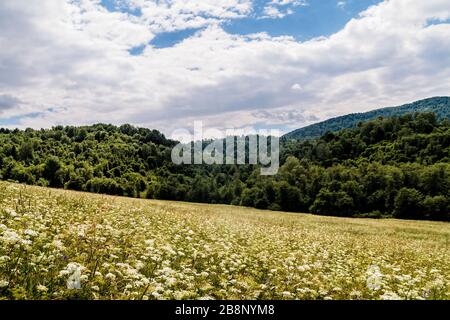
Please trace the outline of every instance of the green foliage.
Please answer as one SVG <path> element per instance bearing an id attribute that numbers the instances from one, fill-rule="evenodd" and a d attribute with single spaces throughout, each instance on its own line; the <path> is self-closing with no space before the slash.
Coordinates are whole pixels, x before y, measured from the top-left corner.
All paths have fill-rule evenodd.
<path id="1" fill-rule="evenodd" d="M 311 212 L 324 215 L 378 217 L 394 216 L 400 218 L 417 219 L 450 220 L 450 121 L 438 120 L 434 113 L 420 113 L 375 120 L 360 124 L 355 128 L 333 133 L 329 132 L 317 140 L 283 142 L 281 146 L 281 168 L 276 176 L 260 176 L 260 167 L 253 165 L 174 165 L 170 160 L 171 149 L 177 143 L 167 139 L 157 131 L 125 125 L 119 127 L 102 124 L 84 127 L 57 127 L 47 130 L 14 130 L 0 129 L 0 178 L 31 184 L 123 196 L 208 203 L 220 203 L 246 206 L 264 209 L 298 212 Z"/>
<path id="2" fill-rule="evenodd" d="M 296 139 L 301 139 L 301 140 L 318 138 L 329 132 L 335 132 L 344 129 L 357 127 L 359 123 L 383 117 L 385 118 L 395 116 L 399 116 L 407 113 L 430 112 L 435 113 L 439 119 L 446 119 L 450 118 L 450 97 L 436 97 L 423 100 L 397 107 L 383 108 L 364 113 L 359 113 L 351 114 L 334 118 L 302 128 L 296 130 L 289 133 L 284 136 L 285 140 Z"/>
<path id="3" fill-rule="evenodd" d="M 394 206 L 394 216 L 400 218 L 413 218 L 420 217 L 421 211 L 422 211 L 421 204 L 423 200 L 423 196 L 418 190 L 411 188 L 403 188 L 399 190 L 399 191 L 395 199 Z"/>
<path id="4" fill-rule="evenodd" d="M 90 192 L 109 194 L 114 195 L 121 195 L 123 194 L 123 190 L 121 186 L 114 180 L 109 178 L 100 178 L 96 177 L 96 178 L 91 179 L 87 182 L 84 189 Z"/>
<path id="5" fill-rule="evenodd" d="M 354 206 L 353 199 L 344 191 L 331 191 L 326 188 L 322 188 L 316 198 L 310 210 L 314 213 L 330 215 L 337 215 L 350 216 L 352 212 Z"/>

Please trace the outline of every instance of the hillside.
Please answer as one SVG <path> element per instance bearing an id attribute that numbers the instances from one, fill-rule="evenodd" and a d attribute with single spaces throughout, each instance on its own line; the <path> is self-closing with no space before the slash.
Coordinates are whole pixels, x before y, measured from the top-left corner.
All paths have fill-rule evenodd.
<path id="1" fill-rule="evenodd" d="M 124 198 L 35 187 L 0 182 L 0 299 L 194 299 L 309 299 L 449 299 L 450 271 L 449 224 L 436 222 L 337 218 L 279 212 L 270 212 L 224 205 L 210 205 Z"/>
<path id="2" fill-rule="evenodd" d="M 450 220 L 450 121 L 438 121 L 433 113 L 419 113 L 365 122 L 355 128 L 327 134 L 313 141 L 290 141 L 282 144 L 280 170 L 276 176 L 261 176 L 259 168 L 254 165 L 175 165 L 171 160 L 171 149 L 175 142 L 168 140 L 157 131 L 125 125 L 118 127 L 104 124 L 82 127 L 57 127 L 45 130 L 0 130 L 0 179 L 35 185 L 131 197 L 196 202 L 231 204 L 263 209 L 313 213 L 325 215 L 387 217 L 414 219 Z"/>
<path id="3" fill-rule="evenodd" d="M 354 113 L 334 118 L 298 129 L 284 135 L 283 138 L 287 140 L 294 139 L 298 139 L 302 140 L 318 138 L 323 135 L 328 131 L 335 132 L 343 129 L 356 127 L 358 123 L 363 122 L 381 117 L 388 117 L 402 115 L 407 113 L 426 112 L 433 112 L 441 119 L 450 118 L 450 97 L 435 97 L 426 99 L 396 107 L 391 107 L 383 108 L 363 113 Z"/>

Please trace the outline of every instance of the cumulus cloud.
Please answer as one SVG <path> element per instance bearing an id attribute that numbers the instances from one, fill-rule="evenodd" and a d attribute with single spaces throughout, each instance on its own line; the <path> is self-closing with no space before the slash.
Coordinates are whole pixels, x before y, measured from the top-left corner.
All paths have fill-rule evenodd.
<path id="1" fill-rule="evenodd" d="M 198 28 L 207 26 L 211 24 L 216 24 L 225 20 L 246 17 L 252 10 L 252 0 L 204 0 L 200 1 L 178 0 L 161 0 L 157 1 L 151 0 L 130 0 L 133 7 L 139 9 L 142 15 L 142 19 L 148 25 L 150 29 L 156 32 L 167 31 L 173 31 L 191 28 Z"/>
<path id="2" fill-rule="evenodd" d="M 389 0 L 366 10 L 333 35 L 300 42 L 290 37 L 272 37 L 264 33 L 243 36 L 229 34 L 222 29 L 220 22 L 249 14 L 252 9 L 251 1 L 155 1 L 133 0 L 134 6 L 142 12 L 141 16 L 105 10 L 97 0 L 43 0 L 38 2 L 21 0 L 1 0 L 0 6 L 0 91 L 2 96 L 16 97 L 21 103 L 21 108 L 11 107 L 7 110 L 9 117 L 36 113 L 40 115 L 21 119 L 19 124 L 24 127 L 46 127 L 58 124 L 85 124 L 98 122 L 131 123 L 163 130 L 166 134 L 177 128 L 190 126 L 194 120 L 203 120 L 205 125 L 220 128 L 278 124 L 290 128 L 302 126 L 312 121 L 351 112 L 359 112 L 380 106 L 395 105 L 434 95 L 448 95 L 450 91 L 450 11 L 449 0 Z M 159 49 L 146 45 L 141 55 L 133 56 L 128 53 L 131 48 L 148 43 L 157 32 L 181 29 L 201 25 L 204 29 L 172 47 Z"/>
<path id="3" fill-rule="evenodd" d="M 264 7 L 263 12 L 263 16 L 260 18 L 269 18 L 273 19 L 282 18 L 286 16 L 294 13 L 293 8 L 300 6 L 307 6 L 308 4 L 306 0 L 273 0 Z"/>

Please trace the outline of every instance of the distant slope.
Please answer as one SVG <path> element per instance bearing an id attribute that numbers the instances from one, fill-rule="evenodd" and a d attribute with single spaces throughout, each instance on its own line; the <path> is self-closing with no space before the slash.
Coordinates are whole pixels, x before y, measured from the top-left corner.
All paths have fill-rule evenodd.
<path id="1" fill-rule="evenodd" d="M 434 97 L 396 107 L 391 107 L 379 109 L 363 113 L 356 113 L 338 117 L 304 127 L 291 132 L 283 136 L 283 138 L 288 140 L 293 139 L 305 140 L 320 137 L 328 131 L 338 131 L 347 128 L 356 127 L 360 121 L 361 122 L 375 119 L 379 117 L 387 117 L 409 113 L 422 112 L 435 112 L 439 119 L 450 118 L 450 97 Z"/>

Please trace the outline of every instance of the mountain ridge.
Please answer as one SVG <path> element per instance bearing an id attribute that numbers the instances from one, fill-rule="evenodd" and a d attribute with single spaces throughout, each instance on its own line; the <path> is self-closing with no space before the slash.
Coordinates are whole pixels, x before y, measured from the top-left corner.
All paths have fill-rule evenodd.
<path id="1" fill-rule="evenodd" d="M 282 136 L 283 139 L 288 140 L 305 140 L 318 138 L 329 131 L 336 132 L 344 129 L 356 127 L 358 123 L 375 119 L 379 117 L 389 117 L 408 113 L 425 112 L 433 112 L 437 114 L 438 119 L 450 118 L 450 96 L 438 96 L 424 99 L 398 106 L 380 108 L 366 112 L 358 113 L 352 113 L 345 115 L 332 118 L 327 120 L 294 130 Z"/>

